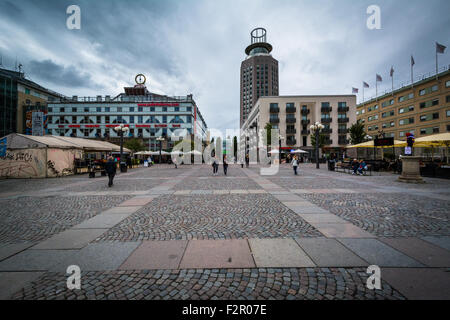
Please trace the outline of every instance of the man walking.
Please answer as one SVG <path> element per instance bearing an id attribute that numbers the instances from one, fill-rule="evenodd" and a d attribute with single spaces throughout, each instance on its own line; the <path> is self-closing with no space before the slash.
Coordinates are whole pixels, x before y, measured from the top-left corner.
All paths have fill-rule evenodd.
<path id="1" fill-rule="evenodd" d="M 113 184 L 113 180 L 116 172 L 116 164 L 112 156 L 111 155 L 108 159 L 108 160 L 105 165 L 105 170 L 108 175 L 109 179 L 108 185 L 110 188 Z"/>
<path id="2" fill-rule="evenodd" d="M 213 175 L 216 176 L 218 171 L 218 161 L 216 156 L 214 156 L 212 164 L 213 170 Z"/>
<path id="3" fill-rule="evenodd" d="M 223 165 L 224 175 L 227 175 L 228 164 L 226 156 L 224 156 L 223 161 Z"/>

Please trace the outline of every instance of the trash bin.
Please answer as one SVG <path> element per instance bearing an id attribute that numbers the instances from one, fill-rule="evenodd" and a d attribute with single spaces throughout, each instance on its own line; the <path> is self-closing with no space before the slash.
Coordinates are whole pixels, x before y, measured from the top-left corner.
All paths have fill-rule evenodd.
<path id="1" fill-rule="evenodd" d="M 335 171 L 335 161 L 331 160 L 329 160 L 328 163 L 328 170 L 331 171 Z"/>
<path id="2" fill-rule="evenodd" d="M 127 166 L 126 162 L 120 162 L 120 172 L 127 172 Z"/>

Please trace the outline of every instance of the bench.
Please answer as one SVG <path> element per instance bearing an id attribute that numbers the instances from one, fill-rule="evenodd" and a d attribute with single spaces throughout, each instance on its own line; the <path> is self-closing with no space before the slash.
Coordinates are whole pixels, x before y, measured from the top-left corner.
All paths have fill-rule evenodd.
<path id="1" fill-rule="evenodd" d="M 339 162 L 341 163 L 336 163 L 335 167 L 335 171 L 338 172 L 342 171 L 342 172 L 350 174 L 353 173 L 353 168 L 351 164 L 352 163 L 345 163 Z M 368 164 L 367 163 L 368 170 L 363 170 L 363 175 L 366 175 L 368 172 L 371 177 L 372 175 L 372 165 Z"/>

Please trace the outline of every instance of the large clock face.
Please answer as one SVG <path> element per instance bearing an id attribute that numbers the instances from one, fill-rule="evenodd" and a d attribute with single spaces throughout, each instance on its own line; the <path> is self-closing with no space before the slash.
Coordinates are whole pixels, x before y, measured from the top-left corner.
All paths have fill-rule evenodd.
<path id="1" fill-rule="evenodd" d="M 146 77 L 142 74 L 138 74 L 135 79 L 136 83 L 141 85 L 145 84 L 146 80 Z"/>

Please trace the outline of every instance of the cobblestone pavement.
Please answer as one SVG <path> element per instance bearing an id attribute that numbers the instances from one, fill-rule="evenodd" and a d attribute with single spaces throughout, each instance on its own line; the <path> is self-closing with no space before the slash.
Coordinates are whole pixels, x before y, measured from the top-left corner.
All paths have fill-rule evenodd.
<path id="1" fill-rule="evenodd" d="M 270 194 L 228 195 L 213 195 L 195 194 L 197 195 L 183 196 L 167 195 L 158 197 L 146 206 L 105 233 L 96 241 L 119 241 L 193 239 L 217 239 L 252 238 L 304 237 L 321 235 L 314 228 L 293 212 L 283 205 Z"/>
<path id="2" fill-rule="evenodd" d="M 328 171 L 324 164 L 319 171 L 312 164 L 300 164 L 300 175 L 294 176 L 291 165 L 282 165 L 275 176 L 260 176 L 258 166 L 243 169 L 238 165 L 230 165 L 228 176 L 224 176 L 222 165 L 217 176 L 213 176 L 211 166 L 180 166 L 158 165 L 130 170 L 126 173 L 118 173 L 113 188 L 106 187 L 106 177 L 91 179 L 84 175 L 50 179 L 20 180 L 0 180 L 0 263 L 17 260 L 23 270 L 43 270 L 44 274 L 16 289 L 13 299 L 313 299 L 402 299 L 412 297 L 409 286 L 382 277 L 382 290 L 369 290 L 366 286 L 367 272 L 363 266 L 371 264 L 381 257 L 386 266 L 398 270 L 418 267 L 432 279 L 435 271 L 445 278 L 445 268 L 450 267 L 450 180 L 426 178 L 424 185 L 413 185 L 396 182 L 397 175 L 376 172 L 373 176 L 356 176 Z M 253 259 L 250 264 L 222 269 L 182 269 L 197 267 L 188 264 L 183 267 L 158 267 L 154 270 L 132 266 L 130 271 L 119 271 L 126 258 L 135 254 L 134 263 L 146 262 L 149 252 L 164 255 L 165 250 L 178 250 L 178 244 L 168 244 L 169 240 L 191 240 L 178 259 L 185 259 L 188 245 L 192 254 L 201 254 L 193 242 L 201 240 L 215 242 L 224 239 L 250 239 L 245 247 L 237 247 L 244 256 Z M 82 271 L 82 290 L 67 291 L 65 274 L 52 272 L 50 268 L 26 269 L 27 257 L 33 257 L 33 263 L 38 264 L 40 252 L 56 261 L 67 253 L 67 249 L 83 258 L 95 260 L 92 265 L 109 265 L 112 269 L 86 269 L 99 271 Z M 343 256 L 339 260 L 354 263 L 342 268 L 327 264 L 333 254 Z M 71 235 L 90 234 L 90 239 L 72 248 Z M 51 237 L 50 241 L 41 249 L 20 247 L 23 242 L 41 243 Z M 138 254 L 129 250 L 132 241 L 148 241 Z M 264 263 L 294 263 L 295 268 L 271 268 Z M 102 254 L 103 249 L 118 256 L 97 260 L 92 258 Z M 15 271 L 10 262 L 4 272 L 0 272 L 0 295 L 3 275 Z M 417 250 L 404 245 L 405 236 L 411 238 Z M 59 246 L 59 233 L 64 241 L 64 250 L 53 249 Z M 218 259 L 228 259 L 227 253 L 218 252 Z M 72 233 L 64 235 L 64 231 L 72 228 Z M 78 225 L 94 217 L 88 224 Z M 155 239 L 161 242 L 154 248 Z"/>
<path id="3" fill-rule="evenodd" d="M 383 281 L 381 290 L 369 290 L 366 286 L 367 274 L 362 268 L 261 268 L 259 269 L 196 269 L 144 271 L 89 272 L 82 274 L 83 282 L 81 290 L 68 290 L 66 286 L 66 278 L 64 274 L 56 273 L 47 273 L 27 287 L 14 295 L 13 299 L 28 299 L 39 300 L 66 299 L 70 300 L 81 299 L 105 299 L 109 300 L 124 299 L 143 299 L 160 300 L 164 299 L 225 300 L 231 299 L 246 300 L 271 300 L 318 299 L 405 299 L 402 295 Z"/>
<path id="4" fill-rule="evenodd" d="M 351 194 L 302 194 L 301 196 L 315 204 L 330 211 L 332 213 L 377 236 L 394 237 L 422 236 L 437 235 L 450 235 L 450 201 L 436 200 L 432 200 L 415 195 L 392 193 L 369 193 L 359 192 Z"/>
<path id="5" fill-rule="evenodd" d="M 132 197 L 124 195 L 125 196 L 91 196 L 75 197 L 71 196 L 63 197 L 23 197 L 12 200 L 0 200 L 0 243 L 36 242 L 44 240 L 55 234 L 59 233 L 96 215 L 102 211 L 115 206 Z"/>

